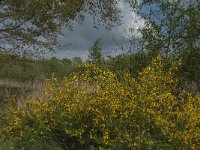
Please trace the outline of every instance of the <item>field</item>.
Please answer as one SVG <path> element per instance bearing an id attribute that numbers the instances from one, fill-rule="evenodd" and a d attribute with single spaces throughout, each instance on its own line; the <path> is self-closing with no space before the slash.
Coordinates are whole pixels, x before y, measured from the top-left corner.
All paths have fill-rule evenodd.
<path id="1" fill-rule="evenodd" d="M 2 101 L 10 95 L 13 95 L 18 101 L 20 106 L 20 102 L 24 101 L 27 97 L 29 97 L 33 95 L 38 96 L 42 96 L 42 95 L 44 88 L 44 82 L 40 81 L 29 81 L 23 82 L 11 80 L 6 79 L 8 80 L 2 79 L 4 80 L 0 80 L 0 100 Z"/>

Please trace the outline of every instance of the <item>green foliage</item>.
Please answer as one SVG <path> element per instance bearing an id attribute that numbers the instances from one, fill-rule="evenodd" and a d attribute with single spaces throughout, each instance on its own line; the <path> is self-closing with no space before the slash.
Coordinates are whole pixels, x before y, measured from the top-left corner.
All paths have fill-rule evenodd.
<path id="1" fill-rule="evenodd" d="M 181 62 L 173 62 L 166 71 L 164 59 L 160 55 L 153 59 L 151 64 L 146 67 L 139 73 L 137 78 L 132 78 L 129 73 L 125 73 L 122 81 L 113 73 L 107 70 L 103 70 L 94 65 L 86 64 L 80 66 L 80 71 L 69 76 L 60 81 L 54 76 L 47 81 L 44 96 L 43 98 L 33 97 L 26 100 L 23 107 L 17 107 L 14 99 L 9 100 L 7 109 L 2 113 L 4 122 L 0 129 L 1 134 L 10 139 L 14 138 L 18 149 L 34 148 L 34 145 L 40 142 L 45 142 L 54 143 L 62 149 L 199 149 L 200 136 L 199 134 L 200 130 L 199 126 L 200 120 L 199 115 L 200 97 L 199 93 L 193 96 L 183 90 L 179 96 L 173 93 L 176 81 L 174 74 Z"/>
<path id="2" fill-rule="evenodd" d="M 76 57 L 71 60 L 67 58 L 61 60 L 54 57 L 50 59 L 31 60 L 10 55 L 0 55 L 0 79 L 8 78 L 22 81 L 52 79 L 46 80 L 45 92 L 39 97 L 29 97 L 21 104 L 14 96 L 7 99 L 1 99 L 0 126 L 0 149 L 94 149 L 200 149 L 200 115 L 200 95 L 198 90 L 191 93 L 176 86 L 183 81 L 199 83 L 200 73 L 199 24 L 199 3 L 183 8 L 181 1 L 174 2 L 159 1 L 160 10 L 165 16 L 159 24 L 150 19 L 144 28 L 140 30 L 143 36 L 144 52 L 124 54 L 105 60 L 102 54 L 102 44 L 100 39 L 96 40 L 89 51 L 89 63 L 84 63 L 80 57 Z M 73 1 L 69 0 L 59 1 L 49 0 L 33 2 L 4 0 L 0 2 L 0 6 L 6 6 L 0 12 L 1 34 L 13 34 L 2 38 L 2 42 L 14 47 L 16 43 L 25 46 L 33 46 L 35 50 L 39 47 L 49 48 L 55 44 L 55 38 L 61 26 L 82 14 L 81 10 L 86 10 L 99 17 L 100 21 L 107 22 L 110 27 L 112 21 L 117 21 L 117 0 L 90 1 L 77 0 Z M 144 1 L 140 6 L 149 5 L 155 2 L 151 0 Z M 137 1 L 128 0 L 133 7 L 138 7 Z M 11 19 L 6 25 L 2 18 Z M 154 12 L 151 12 L 151 16 L 155 17 Z M 22 38 L 21 43 L 17 39 Z M 45 41 L 39 41 L 42 37 Z M 2 51 L 4 45 L 0 45 Z M 30 28 L 25 25 L 30 24 Z M 66 9 L 71 11 L 63 11 Z"/>
<path id="3" fill-rule="evenodd" d="M 75 18 L 82 8 L 83 4 L 83 0 L 71 0 L 57 1 L 53 0 L 35 1 L 18 0 L 14 2 L 11 0 L 3 0 L 0 4 L 2 8 L 0 12 L 0 21 L 2 25 L 0 28 L 2 38 L 0 39 L 6 44 L 1 44 L 1 52 L 17 53 L 17 50 L 26 47 L 25 51 L 32 52 L 27 49 L 34 46 L 34 53 L 38 53 L 40 50 L 40 48 L 44 48 L 53 49 L 52 45 L 55 45 L 57 35 L 60 31 L 61 27 L 65 24 L 69 27 L 69 24 L 67 25 L 70 19 L 75 19 Z M 11 20 L 8 23 L 7 20 Z"/>
<path id="4" fill-rule="evenodd" d="M 1 36 L 0 52 L 12 54 L 20 53 L 23 50 L 27 54 L 32 55 L 37 55 L 42 53 L 46 50 L 53 50 L 58 43 L 58 35 L 62 34 L 61 28 L 64 26 L 71 29 L 73 27 L 72 22 L 74 20 L 82 21 L 84 18 L 85 12 L 87 12 L 94 16 L 96 22 L 95 25 L 102 24 L 102 22 L 105 26 L 110 27 L 119 22 L 119 9 L 116 5 L 120 2 L 117 0 L 99 0 L 95 1 L 87 0 L 49 0 L 37 1 L 17 0 L 13 2 L 13 0 L 1 0 L 0 5 L 1 9 L 0 10 L 0 38 Z"/>
<path id="5" fill-rule="evenodd" d="M 102 43 L 101 39 L 97 39 L 93 44 L 91 48 L 89 50 L 88 62 L 92 64 L 99 65 L 97 66 L 102 66 L 104 63 L 104 58 L 102 52 Z"/>
<path id="6" fill-rule="evenodd" d="M 15 63 L 20 63 L 21 61 L 20 57 L 19 57 L 16 55 L 12 55 L 0 54 L 0 64 L 3 65 L 1 64 Z"/>
<path id="7" fill-rule="evenodd" d="M 0 149 L 5 150 L 13 149 L 14 150 L 18 150 L 14 148 L 14 143 L 10 142 L 12 141 L 5 140 L 2 138 L 0 138 Z"/>
<path id="8" fill-rule="evenodd" d="M 183 54 L 182 59 L 182 66 L 180 68 L 179 72 L 179 76 L 185 80 L 191 81 L 195 81 L 196 82 L 200 85 L 200 48 L 195 48 L 197 49 L 194 49 Z"/>
<path id="9" fill-rule="evenodd" d="M 128 72 L 129 73 L 133 76 L 137 76 L 139 72 L 149 64 L 150 64 L 151 60 L 151 57 L 145 53 L 141 52 L 136 52 L 138 53 L 133 53 L 129 54 L 127 53 L 121 54 L 111 58 L 106 61 L 106 67 L 110 70 L 118 74 L 119 75 L 121 75 Z"/>
<path id="10" fill-rule="evenodd" d="M 73 63 L 72 62 L 71 60 L 67 58 L 63 58 L 61 61 L 64 65 L 69 66 Z"/>
<path id="11" fill-rule="evenodd" d="M 3 59 L 1 59 L 0 64 L 0 79 L 7 79 L 21 81 L 25 81 L 42 80 L 46 80 L 44 79 L 49 78 L 54 74 L 55 74 L 61 78 L 75 71 L 78 66 L 78 65 L 82 63 L 82 60 L 79 58 L 75 58 L 71 60 L 67 58 L 61 60 L 54 57 L 50 59 L 46 59 L 32 60 L 21 58 L 9 55 L 1 55 Z"/>
<path id="12" fill-rule="evenodd" d="M 163 0 L 159 1 L 147 0 L 140 3 L 139 8 L 144 8 L 149 6 L 149 13 L 140 12 L 140 14 L 144 19 L 148 19 L 144 27 L 140 29 L 143 38 L 141 44 L 145 52 L 146 50 L 150 56 L 155 56 L 161 52 L 167 59 L 171 57 L 182 59 L 182 68 L 179 73 L 180 77 L 184 80 L 192 80 L 195 82 L 199 82 L 200 70 L 199 58 L 200 54 L 199 55 L 200 47 L 199 43 L 200 37 L 200 21 L 199 17 L 200 11 L 200 3 L 193 1 L 189 2 L 179 0 L 177 1 L 165 1 Z M 155 11 L 155 7 L 150 7 L 154 5 L 159 8 Z"/>
<path id="13" fill-rule="evenodd" d="M 72 64 L 75 66 L 80 66 L 78 65 L 82 64 L 83 61 L 82 60 L 80 57 L 74 57 L 72 60 Z"/>

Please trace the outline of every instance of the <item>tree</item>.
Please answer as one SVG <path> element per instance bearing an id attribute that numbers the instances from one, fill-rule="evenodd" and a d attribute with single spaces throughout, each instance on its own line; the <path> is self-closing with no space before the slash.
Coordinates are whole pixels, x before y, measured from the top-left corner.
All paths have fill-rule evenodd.
<path id="1" fill-rule="evenodd" d="M 162 0 L 154 4 L 160 10 L 154 10 L 154 8 L 149 8 L 152 9 L 149 14 L 141 13 L 142 16 L 148 18 L 147 24 L 146 24 L 145 28 L 141 29 L 144 41 L 142 42 L 146 45 L 146 49 L 150 52 L 148 53 L 157 53 L 157 51 L 159 51 L 168 58 L 171 55 L 178 56 L 182 55 L 186 49 L 193 49 L 195 45 L 195 43 L 199 40 L 200 30 L 199 26 L 200 24 L 199 14 L 200 12 L 200 5 L 198 5 L 192 4 L 188 6 L 184 2 L 182 5 L 181 1 L 171 2 L 162 1 Z M 159 18 L 161 19 L 156 19 Z"/>
<path id="2" fill-rule="evenodd" d="M 72 61 L 68 58 L 64 58 L 60 61 L 65 65 L 68 66 L 72 64 Z"/>
<path id="3" fill-rule="evenodd" d="M 82 65 L 82 58 L 80 57 L 75 57 L 73 58 L 72 59 L 72 64 L 76 66 L 80 65 L 81 63 Z"/>
<path id="4" fill-rule="evenodd" d="M 119 21 L 119 12 L 117 5 L 120 0 L 94 0 L 96 1 L 88 0 L 25 0 L 1 0 L 0 3 L 0 52 L 5 53 L 19 53 L 23 50 L 28 52 L 32 54 L 43 52 L 46 50 L 53 50 L 55 45 L 58 43 L 57 38 L 58 34 L 62 34 L 61 29 L 63 27 L 72 28 L 72 20 L 80 20 L 84 19 L 85 12 L 87 12 L 94 15 L 97 22 L 101 22 L 111 26 Z"/>
<path id="5" fill-rule="evenodd" d="M 145 27 L 140 29 L 142 36 L 142 45 L 144 46 L 144 50 L 148 52 L 152 57 L 160 53 L 167 59 L 171 57 L 182 59 L 181 73 L 187 76 L 190 80 L 194 80 L 198 81 L 200 77 L 200 42 L 200 5 L 199 1 L 195 0 L 191 1 L 183 1 L 179 0 L 173 1 L 159 0 L 161 1 L 150 0 L 146 0 L 139 4 L 139 1 L 136 0 L 136 3 L 131 3 L 133 8 L 137 8 L 136 11 L 142 18 L 146 19 L 146 23 Z M 128 2 L 132 2 L 131 0 Z"/>
<path id="6" fill-rule="evenodd" d="M 127 54 L 129 53 L 123 53 L 111 58 L 110 59 L 106 61 L 107 66 L 109 69 L 110 70 L 114 72 L 118 75 L 123 77 L 124 72 L 125 73 L 129 73 L 134 77 L 136 77 L 140 71 L 141 72 L 147 65 L 149 65 L 151 61 L 146 53 L 140 52 L 135 53 Z"/>
<path id="7" fill-rule="evenodd" d="M 99 66 L 103 65 L 104 61 L 104 58 L 102 52 L 102 43 L 101 39 L 96 39 L 93 44 L 91 48 L 89 50 L 88 62 L 94 64 L 98 65 Z"/>

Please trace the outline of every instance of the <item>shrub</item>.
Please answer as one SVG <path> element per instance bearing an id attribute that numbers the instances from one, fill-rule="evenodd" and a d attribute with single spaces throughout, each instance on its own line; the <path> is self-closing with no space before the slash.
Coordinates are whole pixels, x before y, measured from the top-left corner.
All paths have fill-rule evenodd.
<path id="1" fill-rule="evenodd" d="M 199 114 L 200 108 L 200 95 L 193 96 L 183 91 L 180 95 L 173 94 L 173 86 L 176 81 L 172 73 L 178 68 L 178 63 L 174 63 L 168 70 L 164 69 L 164 61 L 160 55 L 153 60 L 151 65 L 147 66 L 144 70 L 139 73 L 137 79 L 132 78 L 129 74 L 123 74 L 123 81 L 119 80 L 115 74 L 109 71 L 100 69 L 94 65 L 82 65 L 79 72 L 73 74 L 69 77 L 65 77 L 61 82 L 54 75 L 52 79 L 47 81 L 44 97 L 40 98 L 35 97 L 26 100 L 24 107 L 18 108 L 13 98 L 12 103 L 9 103 L 4 115 L 1 133 L 6 136 L 14 138 L 18 148 L 23 148 L 30 147 L 36 143 L 43 141 L 59 146 L 62 149 L 151 149 L 155 148 L 183 149 L 198 149 L 200 146 L 200 130 L 199 126 L 200 122 L 200 118 Z"/>

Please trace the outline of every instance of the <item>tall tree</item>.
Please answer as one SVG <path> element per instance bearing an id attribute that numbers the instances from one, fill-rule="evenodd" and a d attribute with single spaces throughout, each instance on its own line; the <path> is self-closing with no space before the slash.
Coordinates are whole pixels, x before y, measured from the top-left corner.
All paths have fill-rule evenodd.
<path id="1" fill-rule="evenodd" d="M 192 80 L 199 80 L 200 76 L 200 15 L 200 4 L 198 0 L 174 0 L 170 1 L 162 0 L 156 1 L 158 0 L 145 0 L 140 2 L 136 0 L 134 4 L 131 0 L 133 8 L 137 8 L 136 11 L 142 18 L 146 19 L 146 23 L 145 27 L 140 29 L 143 38 L 142 43 L 144 50 L 153 56 L 157 54 L 157 53 L 161 53 L 167 58 L 173 57 L 177 58 L 181 58 L 183 63 L 181 73 L 185 74 L 188 77 Z"/>
<path id="2" fill-rule="evenodd" d="M 103 65 L 104 61 L 104 58 L 102 52 L 102 43 L 101 39 L 96 39 L 98 40 L 95 40 L 92 46 L 89 50 L 88 62 L 94 64 L 98 65 L 99 66 Z"/>
<path id="3" fill-rule="evenodd" d="M 16 53 L 23 50 L 28 52 L 32 54 L 45 50 L 52 50 L 57 43 L 57 35 L 62 34 L 61 29 L 63 27 L 72 28 L 72 20 L 80 20 L 84 19 L 85 11 L 93 15 L 97 23 L 101 22 L 107 25 L 107 27 L 110 27 L 116 23 L 119 23 L 119 10 L 117 6 L 119 1 L 120 0 L 94 0 L 96 1 L 88 0 L 1 0 L 0 3 L 0 52 L 7 53 Z"/>
<path id="4" fill-rule="evenodd" d="M 83 63 L 82 58 L 77 56 L 73 58 L 72 59 L 72 64 L 76 66 L 77 66 Z"/>

